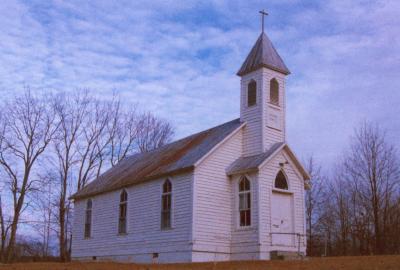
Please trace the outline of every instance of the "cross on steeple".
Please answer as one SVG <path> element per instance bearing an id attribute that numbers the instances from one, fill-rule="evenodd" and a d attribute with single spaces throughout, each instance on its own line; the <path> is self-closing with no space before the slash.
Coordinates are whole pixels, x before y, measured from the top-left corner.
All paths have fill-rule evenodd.
<path id="1" fill-rule="evenodd" d="M 264 33 L 264 16 L 267 16 L 268 14 L 266 11 L 262 10 L 258 12 L 261 14 L 262 20 L 262 33 Z"/>

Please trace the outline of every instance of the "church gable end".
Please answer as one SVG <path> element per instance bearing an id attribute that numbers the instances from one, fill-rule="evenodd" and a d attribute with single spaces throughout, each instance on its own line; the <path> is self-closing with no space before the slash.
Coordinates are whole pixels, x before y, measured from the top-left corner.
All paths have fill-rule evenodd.
<path id="1" fill-rule="evenodd" d="M 259 204 L 264 206 L 260 211 L 260 228 L 259 233 L 261 242 L 272 246 L 269 250 L 280 249 L 281 245 L 286 246 L 286 250 L 291 251 L 298 249 L 304 252 L 306 245 L 304 217 L 304 210 L 305 212 L 304 202 L 305 186 L 304 179 L 298 167 L 288 154 L 286 149 L 281 149 L 270 159 L 260 166 L 258 176 L 259 181 L 260 199 Z"/>

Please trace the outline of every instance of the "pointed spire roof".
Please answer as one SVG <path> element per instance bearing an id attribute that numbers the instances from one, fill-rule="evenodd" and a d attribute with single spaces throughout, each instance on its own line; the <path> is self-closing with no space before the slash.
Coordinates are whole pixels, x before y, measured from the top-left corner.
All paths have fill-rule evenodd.
<path id="1" fill-rule="evenodd" d="M 286 75 L 290 74 L 290 72 L 279 55 L 271 42 L 267 36 L 264 32 L 262 32 L 240 69 L 237 73 L 238 76 L 242 76 L 246 74 L 256 70 L 262 67 L 268 68 L 282 73 Z"/>

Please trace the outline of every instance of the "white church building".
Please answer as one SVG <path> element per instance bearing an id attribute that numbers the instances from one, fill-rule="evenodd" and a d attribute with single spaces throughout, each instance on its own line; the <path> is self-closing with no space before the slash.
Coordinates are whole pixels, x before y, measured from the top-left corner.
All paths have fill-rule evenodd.
<path id="1" fill-rule="evenodd" d="M 147 153 L 136 154 L 125 159 L 86 186 L 72 197 L 74 201 L 74 214 L 72 248 L 72 258 L 76 260 L 114 260 L 144 263 L 157 262 L 161 263 L 241 260 L 268 260 L 279 254 L 305 254 L 306 247 L 305 206 L 305 190 L 310 177 L 286 142 L 286 99 L 285 78 L 290 72 L 265 33 L 262 32 L 237 74 L 241 77 L 240 90 L 240 118 L 231 121 L 171 143 Z"/>

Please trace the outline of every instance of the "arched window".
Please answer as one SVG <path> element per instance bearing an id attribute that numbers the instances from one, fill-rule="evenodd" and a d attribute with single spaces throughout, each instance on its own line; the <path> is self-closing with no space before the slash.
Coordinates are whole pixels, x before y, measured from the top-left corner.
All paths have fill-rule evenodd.
<path id="1" fill-rule="evenodd" d="M 270 81 L 270 103 L 274 104 L 275 105 L 279 106 L 279 85 L 278 81 L 274 78 Z"/>
<path id="2" fill-rule="evenodd" d="M 127 190 L 123 190 L 120 195 L 119 214 L 119 220 L 118 233 L 121 234 L 125 234 L 127 230 L 127 209 L 128 195 L 126 191 Z"/>
<path id="3" fill-rule="evenodd" d="M 251 224 L 251 198 L 250 185 L 250 181 L 245 177 L 243 177 L 239 182 L 239 206 L 240 222 L 240 226 L 250 226 Z"/>
<path id="4" fill-rule="evenodd" d="M 87 202 L 86 207 L 85 221 L 84 236 L 86 238 L 90 238 L 91 236 L 91 231 L 92 213 L 92 201 L 90 198 Z"/>
<path id="5" fill-rule="evenodd" d="M 167 179 L 163 184 L 162 193 L 161 204 L 162 202 L 161 217 L 161 227 L 162 229 L 166 229 L 171 228 L 171 218 L 172 198 L 172 186 L 171 182 Z"/>
<path id="6" fill-rule="evenodd" d="M 275 188 L 281 189 L 288 190 L 288 183 L 286 178 L 283 172 L 281 171 L 280 170 L 276 177 L 275 182 Z"/>
<path id="7" fill-rule="evenodd" d="M 248 85 L 247 94 L 247 99 L 248 107 L 256 105 L 257 99 L 257 92 L 256 87 L 257 89 L 256 83 L 253 79 Z"/>

